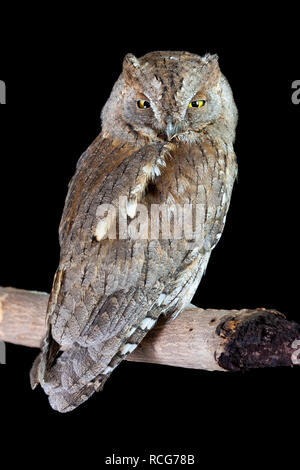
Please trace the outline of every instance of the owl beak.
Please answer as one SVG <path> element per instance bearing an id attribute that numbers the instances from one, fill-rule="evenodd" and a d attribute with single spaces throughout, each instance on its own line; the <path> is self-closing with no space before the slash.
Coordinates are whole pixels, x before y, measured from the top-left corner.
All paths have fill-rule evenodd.
<path id="1" fill-rule="evenodd" d="M 170 120 L 167 120 L 166 130 L 166 134 L 169 140 L 170 140 L 176 135 L 178 128 L 177 123 L 172 121 L 172 119 L 168 119 Z"/>

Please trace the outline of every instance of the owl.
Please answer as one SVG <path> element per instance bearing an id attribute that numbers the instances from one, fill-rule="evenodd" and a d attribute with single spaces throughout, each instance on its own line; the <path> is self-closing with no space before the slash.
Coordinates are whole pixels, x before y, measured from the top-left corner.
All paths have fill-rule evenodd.
<path id="1" fill-rule="evenodd" d="M 237 118 L 237 111 L 229 84 L 220 70 L 217 55 L 206 54 L 202 57 L 191 53 L 162 51 L 149 53 L 140 58 L 128 53 L 124 58 L 122 71 L 101 113 L 102 125 L 100 134 L 79 159 L 75 174 L 70 182 L 59 230 L 60 248 L 60 262 L 55 275 L 47 311 L 47 332 L 41 350 L 31 369 L 31 381 L 33 389 L 39 382 L 49 397 L 51 407 L 60 412 L 71 411 L 100 389 L 116 367 L 139 344 L 161 316 L 172 320 L 191 300 L 205 271 L 210 256 L 222 233 L 237 172 L 236 158 L 233 148 Z"/>

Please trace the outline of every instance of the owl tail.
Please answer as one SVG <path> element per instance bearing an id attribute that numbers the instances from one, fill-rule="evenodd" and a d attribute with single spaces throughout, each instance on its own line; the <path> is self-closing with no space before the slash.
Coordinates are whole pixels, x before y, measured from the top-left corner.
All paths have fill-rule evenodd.
<path id="1" fill-rule="evenodd" d="M 63 352 L 59 357 L 55 358 L 54 355 L 58 351 L 59 345 L 51 343 L 48 347 L 44 345 L 42 351 L 36 359 L 32 367 L 30 375 L 32 389 L 40 383 L 45 392 L 48 396 L 51 407 L 60 412 L 67 412 L 73 410 L 85 401 L 96 391 L 101 390 L 105 382 L 115 367 L 121 362 L 124 357 L 116 355 L 109 361 L 105 354 L 105 342 L 98 346 L 84 347 L 75 343 L 67 350 Z M 107 362 L 109 362 L 110 366 L 106 366 Z"/>
<path id="2" fill-rule="evenodd" d="M 138 327 L 133 327 L 128 330 L 125 339 L 118 336 L 87 346 L 83 346 L 76 342 L 58 356 L 60 345 L 51 337 L 51 332 L 46 336 L 41 353 L 36 360 L 32 368 L 31 375 L 32 387 L 39 383 L 49 397 L 49 401 L 52 408 L 60 412 L 67 412 L 74 409 L 84 402 L 97 391 L 101 390 L 112 372 L 125 357 L 133 351 L 156 322 L 157 318 L 146 317 Z"/>
<path id="3" fill-rule="evenodd" d="M 82 346 L 75 342 L 69 349 L 65 351 L 50 365 L 48 353 L 48 361 L 44 366 L 45 357 L 42 352 L 36 361 L 37 363 L 33 365 L 32 374 L 41 385 L 45 392 L 49 397 L 50 404 L 53 409 L 63 413 L 73 410 L 88 399 L 95 392 L 101 390 L 114 369 L 126 356 L 131 353 L 148 331 L 146 330 L 134 335 L 134 343 L 131 338 L 127 338 L 125 342 L 118 337 L 112 338 L 104 342 L 87 347 Z M 50 347 L 56 349 L 55 345 Z"/>
<path id="4" fill-rule="evenodd" d="M 97 391 L 101 390 L 110 374 L 110 373 L 101 367 L 97 363 L 91 364 L 90 359 L 87 365 L 85 359 L 88 355 L 88 348 L 82 348 L 79 346 L 73 346 L 70 350 L 63 353 L 57 361 L 56 365 L 45 375 L 45 379 L 42 386 L 49 399 L 50 404 L 53 409 L 62 413 L 68 412 L 73 410 L 83 403 Z M 82 357 L 82 352 L 85 356 L 85 358 Z M 86 365 L 89 369 L 85 369 Z M 102 369 L 100 373 L 98 369 Z"/>

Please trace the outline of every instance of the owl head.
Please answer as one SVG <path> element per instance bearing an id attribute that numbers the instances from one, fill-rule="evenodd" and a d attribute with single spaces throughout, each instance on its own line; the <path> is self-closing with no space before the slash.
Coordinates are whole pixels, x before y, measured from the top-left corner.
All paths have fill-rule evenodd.
<path id="1" fill-rule="evenodd" d="M 138 59 L 132 54 L 127 54 L 124 59 L 122 73 L 115 85 L 111 95 L 102 112 L 102 128 L 109 133 L 113 133 L 119 137 L 130 134 L 136 139 L 141 138 L 156 139 L 169 141 L 176 137 L 187 140 L 199 135 L 203 129 L 212 128 L 215 133 L 234 132 L 237 118 L 237 111 L 228 82 L 221 73 L 216 55 L 207 54 L 202 57 L 186 52 L 170 52 L 166 51 L 149 53 Z"/>

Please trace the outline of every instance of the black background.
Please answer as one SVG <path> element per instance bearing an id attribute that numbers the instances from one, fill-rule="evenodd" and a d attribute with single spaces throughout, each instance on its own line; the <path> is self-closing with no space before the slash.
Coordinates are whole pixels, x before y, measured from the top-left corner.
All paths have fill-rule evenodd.
<path id="1" fill-rule="evenodd" d="M 206 273 L 193 302 L 202 307 L 226 308 L 269 307 L 285 313 L 288 318 L 300 321 L 298 294 L 299 117 L 300 107 L 291 103 L 292 82 L 300 78 L 299 53 L 296 37 L 297 13 L 271 10 L 267 14 L 245 7 L 234 18 L 219 11 L 206 12 L 199 5 L 184 15 L 172 5 L 163 14 L 151 15 L 155 8 L 153 3 L 146 13 L 128 7 L 108 12 L 75 8 L 66 12 L 43 9 L 35 12 L 16 10 L 10 18 L 9 27 L 1 31 L 0 79 L 7 84 L 7 106 L 0 106 L 1 128 L 1 260 L 0 285 L 49 292 L 59 255 L 57 230 L 69 181 L 79 157 L 100 131 L 100 112 L 121 69 L 122 60 L 127 51 L 139 56 L 153 50 L 187 50 L 201 55 L 207 52 L 218 53 L 222 70 L 231 84 L 240 115 L 235 146 L 239 165 L 239 178 L 235 187 L 224 233 L 212 256 Z M 3 453 L 9 452 L 10 462 L 23 464 L 35 459 L 36 450 L 41 449 L 48 464 L 54 463 L 59 449 L 71 462 L 85 456 L 85 465 L 92 464 L 102 468 L 105 457 L 114 454 L 146 457 L 150 453 L 195 453 L 198 464 L 204 468 L 204 456 L 211 460 L 205 465 L 228 464 L 244 466 L 246 462 L 267 462 L 273 457 L 284 456 L 286 463 L 295 455 L 300 423 L 299 402 L 299 369 L 256 370 L 245 373 L 215 373 L 144 364 L 121 363 L 100 393 L 71 413 L 62 415 L 53 411 L 41 389 L 31 391 L 27 375 L 38 350 L 7 344 L 7 366 L 0 366 L 1 388 L 0 410 Z"/>

